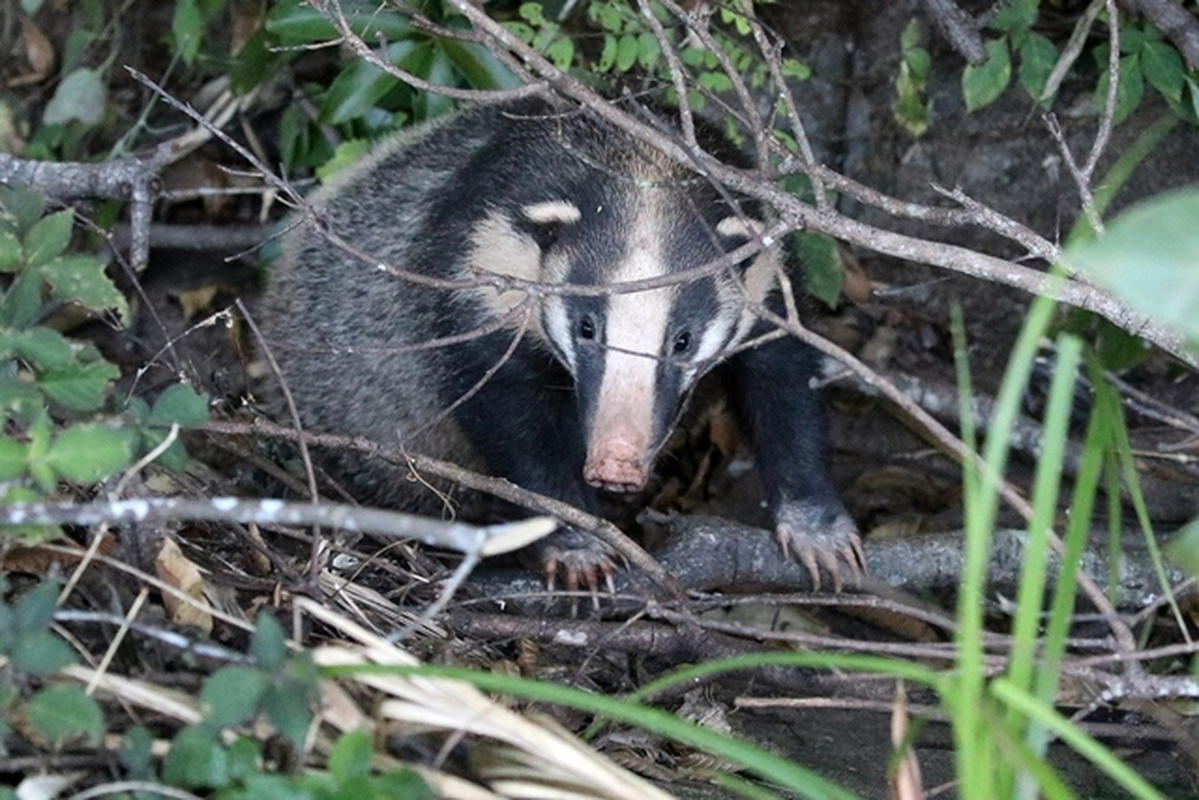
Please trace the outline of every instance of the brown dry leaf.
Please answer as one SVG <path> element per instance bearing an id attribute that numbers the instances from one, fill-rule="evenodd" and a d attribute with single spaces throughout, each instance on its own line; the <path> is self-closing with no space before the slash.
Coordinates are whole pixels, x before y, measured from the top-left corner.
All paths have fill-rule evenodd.
<path id="1" fill-rule="evenodd" d="M 204 601 L 205 586 L 203 578 L 197 566 L 185 557 L 178 545 L 170 537 L 164 537 L 162 546 L 154 561 L 156 575 L 167 584 L 178 589 L 199 603 Z M 164 605 L 172 620 L 179 624 L 196 626 L 206 633 L 211 633 L 213 622 L 211 616 L 195 604 L 183 601 L 172 594 L 163 593 Z"/>
<path id="2" fill-rule="evenodd" d="M 80 549 L 77 554 L 70 554 L 55 550 L 49 550 L 39 546 L 12 546 L 5 554 L 0 571 L 7 573 L 17 572 L 34 575 L 46 574 L 55 566 L 74 566 L 83 558 L 84 550 Z M 99 547 L 99 552 L 104 555 L 111 555 L 117 540 L 110 534 L 106 534 Z M 48 543 L 60 547 L 70 547 L 74 543 L 61 539 Z"/>
<path id="3" fill-rule="evenodd" d="M 12 78 L 7 83 L 8 87 L 26 86 L 43 82 L 53 73 L 55 61 L 55 52 L 51 42 L 32 20 L 27 16 L 22 19 L 21 42 L 23 46 L 26 59 L 31 67 L 30 71 Z"/>

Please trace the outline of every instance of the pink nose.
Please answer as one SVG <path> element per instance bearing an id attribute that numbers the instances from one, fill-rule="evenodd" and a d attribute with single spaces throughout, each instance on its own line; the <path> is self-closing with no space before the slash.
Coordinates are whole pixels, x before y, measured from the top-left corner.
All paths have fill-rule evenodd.
<path id="1" fill-rule="evenodd" d="M 625 440 L 608 440 L 597 443 L 589 454 L 584 467 L 584 478 L 588 484 L 613 492 L 629 492 L 638 491 L 644 488 L 648 479 L 648 472 L 640 456 L 640 450 Z"/>

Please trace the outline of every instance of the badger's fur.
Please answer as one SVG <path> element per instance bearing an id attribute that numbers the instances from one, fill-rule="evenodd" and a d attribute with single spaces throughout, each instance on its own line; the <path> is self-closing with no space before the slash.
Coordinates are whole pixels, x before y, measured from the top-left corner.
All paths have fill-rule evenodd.
<path id="1" fill-rule="evenodd" d="M 767 329 L 753 313 L 754 304 L 776 305 L 780 253 L 769 247 L 742 263 L 720 263 L 723 255 L 753 240 L 761 228 L 758 210 L 587 112 L 536 99 L 476 107 L 396 139 L 312 198 L 331 232 L 367 258 L 352 255 L 315 231 L 298 228 L 288 236 L 260 312 L 262 327 L 307 429 L 367 437 L 386 446 L 452 459 L 589 510 L 596 510 L 597 490 L 640 490 L 696 378 L 719 363 L 726 372 L 771 499 L 784 549 L 793 548 L 817 578 L 817 562 L 838 580 L 838 555 L 856 572 L 861 558 L 859 541 L 825 474 L 823 420 L 812 381 L 816 354 L 789 337 L 733 353 L 735 347 Z M 396 467 L 343 455 L 325 463 L 367 502 L 427 511 L 440 499 Z M 592 581 L 608 562 L 578 534 L 562 533 L 543 550 L 543 562 Z M 715 263 L 706 277 L 626 292 L 621 284 L 657 278 Z M 703 145 L 734 159 L 717 137 Z M 432 279 L 423 283 L 403 277 L 401 271 Z"/>

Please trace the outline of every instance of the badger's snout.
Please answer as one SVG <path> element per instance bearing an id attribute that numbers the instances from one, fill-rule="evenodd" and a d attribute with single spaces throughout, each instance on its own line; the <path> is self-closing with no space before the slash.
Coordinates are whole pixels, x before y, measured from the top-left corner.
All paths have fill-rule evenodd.
<path id="1" fill-rule="evenodd" d="M 597 442 L 589 450 L 583 472 L 585 482 L 595 487 L 614 492 L 634 492 L 642 490 L 648 481 L 649 461 L 644 447 L 639 447 L 634 443 L 625 438 L 612 437 Z"/>

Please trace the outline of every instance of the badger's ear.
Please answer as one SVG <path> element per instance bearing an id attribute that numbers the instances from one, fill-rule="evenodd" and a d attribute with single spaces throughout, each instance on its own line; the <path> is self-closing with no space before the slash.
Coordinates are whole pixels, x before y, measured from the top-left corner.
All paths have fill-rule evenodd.
<path id="1" fill-rule="evenodd" d="M 734 250 L 751 241 L 760 237 L 765 229 L 765 225 L 759 221 L 745 216 L 729 216 L 719 221 L 716 226 L 715 231 L 722 239 L 726 252 Z M 755 258 L 747 258 L 739 262 L 738 266 L 742 271 L 748 268 Z"/>
<path id="2" fill-rule="evenodd" d="M 581 213 L 578 207 L 569 201 L 555 200 L 529 204 L 521 209 L 520 217 L 516 222 L 517 229 L 531 237 L 543 251 L 551 247 L 557 239 L 564 226 L 576 223 L 581 219 Z"/>
<path id="3" fill-rule="evenodd" d="M 719 221 L 716 226 L 716 232 L 723 237 L 730 239 L 743 239 L 747 241 L 758 237 L 765 231 L 765 225 L 758 220 L 742 216 L 729 216 Z"/>

